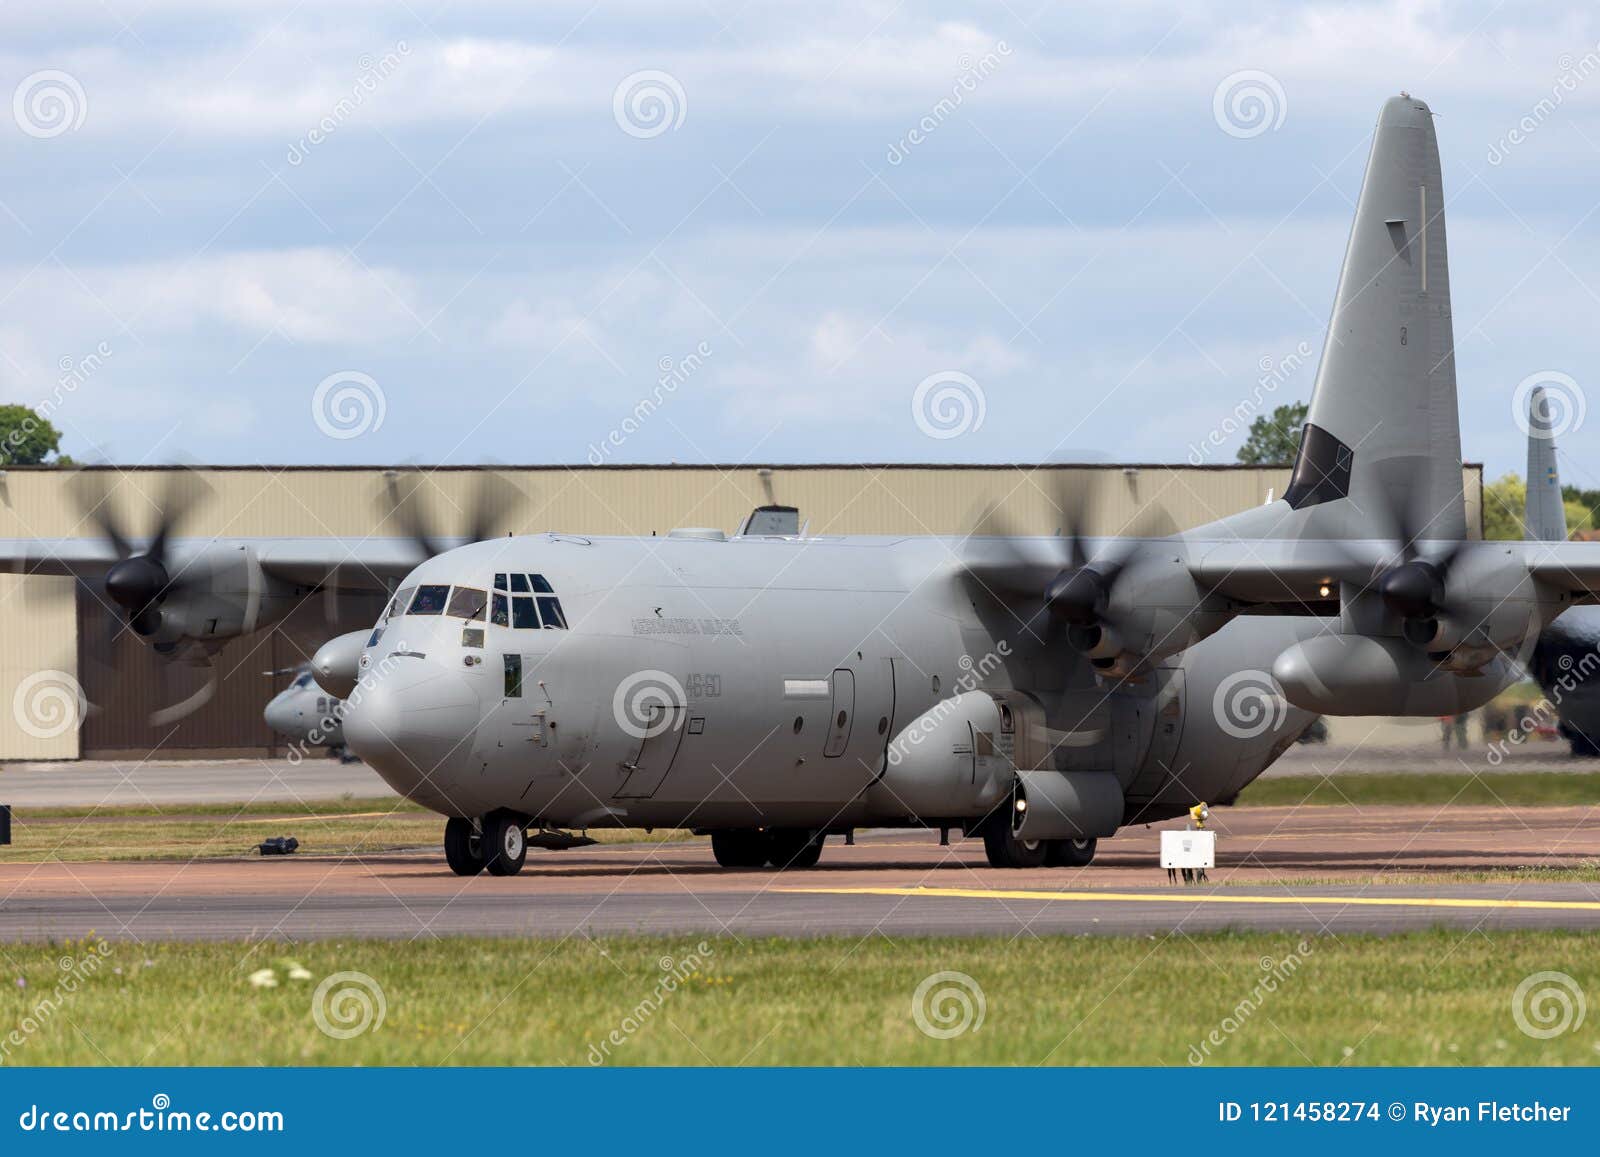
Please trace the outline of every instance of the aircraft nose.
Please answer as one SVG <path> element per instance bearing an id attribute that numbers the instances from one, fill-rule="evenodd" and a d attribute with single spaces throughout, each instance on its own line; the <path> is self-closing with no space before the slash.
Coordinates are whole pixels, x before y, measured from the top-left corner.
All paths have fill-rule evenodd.
<path id="1" fill-rule="evenodd" d="M 290 735 L 296 731 L 296 712 L 279 697 L 269 701 L 263 713 L 263 717 L 266 724 L 272 731 L 279 734 Z"/>
<path id="2" fill-rule="evenodd" d="M 346 701 L 343 716 L 343 737 L 347 747 L 381 775 L 394 789 L 408 795 L 420 784 L 437 780 L 453 761 L 468 758 L 479 713 L 477 697 L 460 676 L 425 660 L 408 658 L 368 671 Z"/>

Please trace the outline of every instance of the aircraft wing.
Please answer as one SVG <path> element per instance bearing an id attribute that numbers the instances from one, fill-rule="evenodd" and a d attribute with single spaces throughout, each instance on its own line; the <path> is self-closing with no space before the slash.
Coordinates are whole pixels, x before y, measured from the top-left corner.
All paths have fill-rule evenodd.
<path id="1" fill-rule="evenodd" d="M 1321 598 L 1320 587 L 1341 580 L 1364 582 L 1380 567 L 1393 559 L 1395 547 L 1380 540 L 1269 540 L 1192 543 L 1191 573 L 1200 584 L 1228 597 L 1252 604 L 1311 602 Z M 1600 602 L 1600 542 L 1489 541 L 1473 544 L 1478 551 L 1503 550 L 1507 556 L 1521 555 L 1535 578 L 1549 587 L 1566 591 L 1581 601 Z M 1423 556 L 1443 554 L 1451 544 L 1421 542 Z"/>
<path id="2" fill-rule="evenodd" d="M 168 549 L 177 571 L 185 560 L 209 552 L 247 549 L 253 551 L 264 571 L 286 582 L 306 586 L 334 585 L 347 590 L 384 590 L 388 582 L 402 578 L 421 561 L 418 545 L 409 538 L 181 538 L 172 540 Z M 0 539 L 0 573 L 74 577 L 99 580 L 118 559 L 111 544 L 99 537 L 54 539 Z M 463 543 L 466 539 L 443 539 L 438 546 L 447 549 Z"/>
<path id="3" fill-rule="evenodd" d="M 1566 590 L 1586 602 L 1600 601 L 1600 543 L 1567 541 L 1559 542 L 1529 542 L 1507 543 L 1523 552 L 1534 577 L 1549 586 Z"/>
<path id="4" fill-rule="evenodd" d="M 1264 539 L 1190 543 L 1190 572 L 1199 584 L 1227 597 L 1247 604 L 1310 603 L 1327 599 L 1321 588 L 1341 580 L 1364 581 L 1371 576 L 1372 568 L 1393 548 L 1374 540 L 1314 540 Z"/>

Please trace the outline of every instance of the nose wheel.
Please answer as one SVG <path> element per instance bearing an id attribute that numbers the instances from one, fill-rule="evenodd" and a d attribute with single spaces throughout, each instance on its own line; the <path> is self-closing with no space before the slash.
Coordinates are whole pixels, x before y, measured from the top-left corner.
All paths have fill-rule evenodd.
<path id="1" fill-rule="evenodd" d="M 474 876 L 487 870 L 493 876 L 510 876 L 520 871 L 525 861 L 527 846 L 525 826 L 521 817 L 509 812 L 496 812 L 478 821 L 457 816 L 447 820 L 444 837 L 444 850 L 447 863 L 453 872 L 460 876 Z"/>
<path id="2" fill-rule="evenodd" d="M 472 820 L 460 817 L 453 817 L 447 820 L 443 843 L 447 864 L 455 874 L 462 876 L 473 876 L 482 872 L 485 866 L 481 848 L 481 837 Z"/>
<path id="3" fill-rule="evenodd" d="M 489 874 L 496 876 L 509 876 L 518 873 L 524 865 L 527 848 L 526 832 L 523 819 L 513 813 L 502 811 L 485 816 L 483 823 L 482 845 L 484 852 L 484 865 Z"/>

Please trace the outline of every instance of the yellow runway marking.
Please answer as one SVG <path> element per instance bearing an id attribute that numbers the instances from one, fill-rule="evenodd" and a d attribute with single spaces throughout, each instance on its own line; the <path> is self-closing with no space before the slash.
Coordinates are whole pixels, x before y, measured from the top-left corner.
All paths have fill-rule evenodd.
<path id="1" fill-rule="evenodd" d="M 241 824 L 279 824 L 310 821 L 373 818 L 395 816 L 403 818 L 410 816 L 422 819 L 429 817 L 415 813 L 375 811 L 374 812 L 350 813 L 310 814 L 294 816 L 242 819 L 230 821 Z"/>
<path id="2" fill-rule="evenodd" d="M 866 895 L 916 897 L 1093 902 L 1266 904 L 1308 905 L 1600 911 L 1600 901 L 1431 897 L 1248 895 L 1175 891 L 1171 894 L 1115 892 L 1069 892 L 1034 890 L 996 890 L 949 888 L 868 887 L 807 888 L 778 888 L 782 892 L 827 895 Z"/>

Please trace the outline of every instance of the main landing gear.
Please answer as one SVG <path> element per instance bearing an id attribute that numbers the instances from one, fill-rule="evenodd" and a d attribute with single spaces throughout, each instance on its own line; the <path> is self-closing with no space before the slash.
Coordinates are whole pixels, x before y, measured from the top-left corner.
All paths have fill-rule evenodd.
<path id="1" fill-rule="evenodd" d="M 802 869 L 814 867 L 819 861 L 826 834 L 794 829 L 715 831 L 711 833 L 713 853 L 719 865 L 730 868 L 761 868 L 769 865 L 778 869 Z"/>
<path id="2" fill-rule="evenodd" d="M 986 855 L 991 868 L 1033 868 L 1045 866 L 1084 867 L 1092 863 L 1098 842 L 1094 839 L 1024 840 L 1018 838 L 1008 823 L 991 822 L 984 825 L 983 834 Z"/>
<path id="3" fill-rule="evenodd" d="M 444 838 L 444 850 L 448 865 L 456 875 L 473 876 L 485 871 L 494 876 L 512 876 L 520 871 L 526 859 L 527 841 L 525 820 L 514 813 L 502 810 L 494 812 L 480 820 L 455 817 L 447 821 Z"/>

